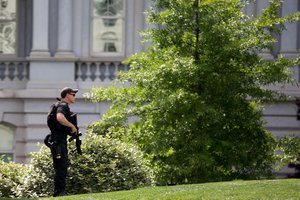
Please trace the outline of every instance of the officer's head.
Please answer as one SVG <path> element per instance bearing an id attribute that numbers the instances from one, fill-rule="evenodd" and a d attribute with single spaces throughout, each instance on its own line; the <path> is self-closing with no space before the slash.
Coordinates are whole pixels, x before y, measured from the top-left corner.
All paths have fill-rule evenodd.
<path id="1" fill-rule="evenodd" d="M 66 87 L 62 89 L 61 92 L 61 98 L 65 98 L 68 94 L 71 95 L 75 96 L 75 95 L 78 91 L 78 89 L 74 89 L 67 87 Z"/>

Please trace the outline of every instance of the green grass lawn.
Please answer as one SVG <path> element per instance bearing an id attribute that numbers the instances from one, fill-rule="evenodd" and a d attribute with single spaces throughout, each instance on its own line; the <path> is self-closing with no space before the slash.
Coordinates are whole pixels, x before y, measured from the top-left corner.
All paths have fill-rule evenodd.
<path id="1" fill-rule="evenodd" d="M 151 200 L 155 199 L 162 200 L 171 200 L 212 199 L 251 199 L 255 200 L 262 199 L 269 199 L 273 200 L 276 199 L 280 200 L 295 199 L 300 199 L 300 179 L 284 179 L 280 180 L 273 180 L 251 181 L 239 181 L 223 182 L 199 184 L 171 186 L 157 187 L 147 187 L 128 191 L 124 191 L 101 193 L 78 195 L 55 198 L 51 197 L 47 198 L 39 198 L 42 200 L 58 199 L 65 200 L 120 200 Z"/>

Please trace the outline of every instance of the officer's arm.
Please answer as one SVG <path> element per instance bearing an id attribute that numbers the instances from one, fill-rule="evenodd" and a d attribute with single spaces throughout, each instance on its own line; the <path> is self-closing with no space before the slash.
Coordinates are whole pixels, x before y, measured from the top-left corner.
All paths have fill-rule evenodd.
<path id="1" fill-rule="evenodd" d="M 76 127 L 70 122 L 65 118 L 64 114 L 60 113 L 57 113 L 56 118 L 57 116 L 57 121 L 61 124 L 70 128 L 71 128 L 71 132 L 74 133 L 78 132 L 77 131 Z"/>

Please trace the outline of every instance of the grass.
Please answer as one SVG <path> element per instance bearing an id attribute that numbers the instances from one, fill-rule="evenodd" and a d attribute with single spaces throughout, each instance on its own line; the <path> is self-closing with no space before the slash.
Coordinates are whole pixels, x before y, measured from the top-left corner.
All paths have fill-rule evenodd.
<path id="1" fill-rule="evenodd" d="M 186 185 L 155 187 L 149 187 L 126 191 L 111 192 L 90 194 L 76 195 L 57 198 L 50 197 L 44 198 L 38 198 L 41 200 L 51 200 L 55 199 L 64 200 L 99 200 L 97 199 L 106 200 L 196 200 L 201 199 L 205 200 L 218 199 L 222 200 L 227 199 L 251 199 L 256 200 L 261 199 L 280 200 L 295 199 L 300 199 L 300 179 L 278 179 L 276 180 L 244 181 L 219 182 L 215 183 L 210 183 Z M 1 197 L 0 200 L 4 200 Z"/>

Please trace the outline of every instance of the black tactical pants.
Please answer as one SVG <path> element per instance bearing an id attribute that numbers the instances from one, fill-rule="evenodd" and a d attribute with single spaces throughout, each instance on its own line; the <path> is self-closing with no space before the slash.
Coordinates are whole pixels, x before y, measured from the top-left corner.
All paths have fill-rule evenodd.
<path id="1" fill-rule="evenodd" d="M 60 196 L 64 195 L 65 191 L 66 184 L 66 180 L 68 163 L 68 155 L 67 144 L 65 143 L 58 143 L 56 147 L 51 149 L 52 156 L 53 160 L 53 165 L 55 174 L 54 177 L 54 192 L 53 196 Z"/>

